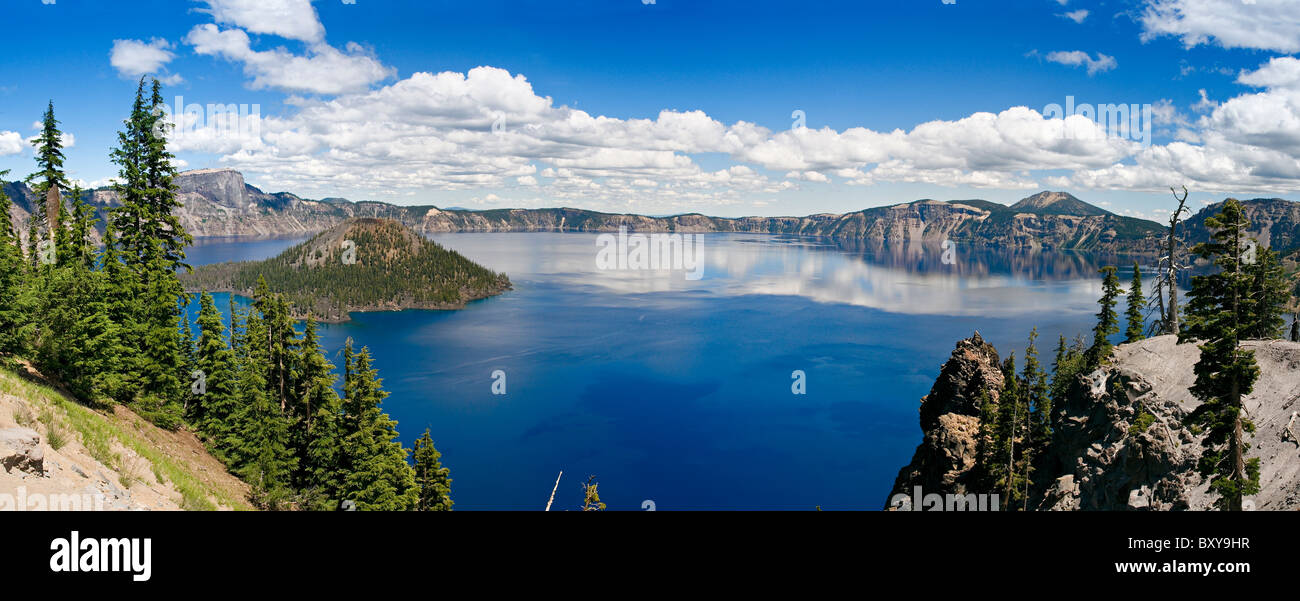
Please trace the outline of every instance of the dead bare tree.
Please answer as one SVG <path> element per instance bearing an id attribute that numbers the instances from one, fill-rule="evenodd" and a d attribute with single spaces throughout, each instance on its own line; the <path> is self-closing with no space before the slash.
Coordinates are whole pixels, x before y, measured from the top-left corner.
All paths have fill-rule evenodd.
<path id="1" fill-rule="evenodd" d="M 1154 287 L 1154 292 L 1148 306 L 1153 307 L 1150 313 L 1159 312 L 1159 319 L 1154 321 L 1149 329 L 1151 334 L 1178 334 L 1180 330 L 1178 304 L 1177 275 L 1186 266 L 1180 263 L 1180 250 L 1177 229 L 1184 213 L 1191 215 L 1191 211 L 1185 207 L 1189 194 L 1186 186 L 1182 186 L 1182 193 L 1181 197 L 1176 189 L 1170 188 L 1178 204 L 1177 209 L 1171 214 L 1169 230 L 1164 256 L 1160 257 L 1156 270 L 1162 277 L 1158 278 Z M 1164 302 L 1168 295 L 1168 304 Z"/>

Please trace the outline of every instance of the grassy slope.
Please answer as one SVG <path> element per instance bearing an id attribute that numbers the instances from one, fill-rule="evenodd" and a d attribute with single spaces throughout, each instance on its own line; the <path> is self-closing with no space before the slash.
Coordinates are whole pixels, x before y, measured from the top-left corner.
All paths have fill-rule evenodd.
<path id="1" fill-rule="evenodd" d="M 73 442 L 78 443 L 90 457 L 118 475 L 120 483 L 130 490 L 134 479 L 143 482 L 138 474 L 152 474 L 158 484 L 171 489 L 179 496 L 179 506 L 186 510 L 253 509 L 247 501 L 247 487 L 224 469 L 220 461 L 210 455 L 194 435 L 187 431 L 170 432 L 157 428 L 125 407 L 117 406 L 98 410 L 87 407 L 48 385 L 32 381 L 4 367 L 0 372 L 0 395 L 9 395 L 27 406 L 14 411 L 17 423 L 38 430 L 44 442 L 56 451 Z M 127 465 L 128 457 L 136 463 L 142 458 L 148 465 Z"/>

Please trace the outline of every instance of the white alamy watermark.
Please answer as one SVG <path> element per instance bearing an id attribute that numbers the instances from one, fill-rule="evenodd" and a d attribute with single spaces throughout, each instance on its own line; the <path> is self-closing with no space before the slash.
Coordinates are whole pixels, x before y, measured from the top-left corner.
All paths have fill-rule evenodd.
<path id="1" fill-rule="evenodd" d="M 1153 125 L 1153 108 L 1151 104 L 1102 104 L 1076 103 L 1075 96 L 1067 96 L 1065 106 L 1054 103 L 1046 105 L 1042 113 L 1045 119 L 1067 119 L 1062 135 L 1068 139 L 1098 139 L 1103 136 L 1140 142 L 1143 147 L 1150 147 Z M 1067 120 L 1073 116 L 1081 116 L 1092 123 L 1093 127 L 1078 127 Z"/>
<path id="2" fill-rule="evenodd" d="M 225 140 L 248 141 L 260 140 L 261 126 L 260 104 L 214 104 L 186 103 L 183 96 L 175 96 L 174 107 L 163 104 L 154 107 L 152 114 L 163 117 L 154 126 L 154 135 L 173 141 L 194 140 Z"/>
<path id="3" fill-rule="evenodd" d="M 26 486 L 18 486 L 13 493 L 0 493 L 0 512 L 8 511 L 105 511 L 106 496 L 102 493 L 84 494 L 56 493 L 28 493 Z"/>
<path id="4" fill-rule="evenodd" d="M 1000 496 L 996 494 L 969 494 L 963 495 L 951 493 L 945 494 L 932 493 L 924 494 L 921 486 L 915 486 L 911 494 L 905 493 L 897 493 L 890 498 L 889 508 L 898 511 L 1000 511 Z"/>
<path id="5" fill-rule="evenodd" d="M 49 567 L 53 573 L 76 572 L 116 572 L 129 573 L 136 582 L 148 581 L 151 576 L 151 538 L 81 538 L 78 530 L 73 530 L 68 538 L 54 538 L 50 545 L 51 555 Z"/>
<path id="6" fill-rule="evenodd" d="M 683 271 L 686 280 L 700 280 L 703 276 L 703 237 L 699 234 L 629 234 L 626 226 L 620 226 L 618 234 L 602 234 L 597 237 L 596 244 L 599 248 L 596 257 L 597 270 L 652 270 Z"/>

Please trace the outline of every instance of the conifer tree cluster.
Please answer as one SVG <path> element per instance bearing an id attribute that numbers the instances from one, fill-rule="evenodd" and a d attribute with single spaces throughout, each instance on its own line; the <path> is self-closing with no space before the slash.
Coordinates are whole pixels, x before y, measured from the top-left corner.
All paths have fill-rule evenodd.
<path id="1" fill-rule="evenodd" d="M 1284 312 L 1292 297 L 1276 252 L 1261 248 L 1245 235 L 1249 224 L 1239 202 L 1228 198 L 1219 214 L 1205 221 L 1214 232 L 1211 242 L 1196 245 L 1191 253 L 1218 266 L 1218 273 L 1194 276 L 1179 335 L 1179 343 L 1196 341 L 1202 353 L 1194 369 L 1196 381 L 1190 392 L 1203 402 L 1186 417 L 1188 425 L 1206 433 L 1198 470 L 1208 478 L 1223 510 L 1241 510 L 1244 498 L 1259 491 L 1259 458 L 1246 458 L 1247 437 L 1255 428 L 1242 408 L 1242 397 L 1250 393 L 1259 373 L 1253 351 L 1243 349 L 1240 342 L 1250 339 L 1274 339 L 1283 336 Z M 1120 332 L 1115 306 L 1121 291 L 1115 266 L 1101 268 L 1103 293 L 1091 344 L 1078 337 L 1070 344 L 1062 334 L 1058 340 L 1050 381 L 1037 365 L 1036 330 L 1030 336 L 1024 369 L 1017 376 L 1014 353 L 1001 364 L 1004 381 L 996 403 L 985 390 L 981 399 L 979 463 L 982 467 L 985 487 L 1005 495 L 1008 507 L 1026 499 L 1032 485 L 1035 462 L 1047 449 L 1060 416 L 1052 407 L 1062 407 L 1081 383 L 1080 376 L 1100 368 L 1114 350 L 1110 338 Z M 1127 295 L 1125 343 L 1143 339 L 1143 308 L 1146 303 L 1140 267 L 1136 262 Z"/>
<path id="2" fill-rule="evenodd" d="M 982 476 L 984 487 L 1001 493 L 1005 507 L 1025 509 L 1027 505 L 1034 463 L 1050 443 L 1052 404 L 1047 374 L 1042 370 L 1036 344 L 1038 333 L 1035 327 L 1030 333 L 1023 368 L 1017 374 L 1015 354 L 1011 354 L 1002 363 L 1003 384 L 995 404 L 990 397 L 986 391 L 981 399 L 980 464 L 985 466 Z"/>
<path id="3" fill-rule="evenodd" d="M 336 509 L 345 500 L 364 510 L 451 510 L 450 479 L 428 430 L 415 446 L 414 467 L 397 437 L 396 423 L 381 409 L 385 394 L 367 348 L 355 352 L 350 339 L 344 352 L 342 395 L 336 389 L 335 369 L 321 348 L 316 323 L 309 318 L 299 332 L 287 301 L 260 281 L 249 310 L 239 310 L 231 298 L 229 329 L 211 294 L 200 294 L 197 323 L 190 325 L 185 309 L 190 300 L 177 276 L 187 270 L 185 249 L 193 241 L 180 222 L 173 156 L 167 149 L 168 124 L 157 107 L 164 103 L 159 82 L 141 80 L 111 159 L 120 169 L 114 188 L 119 204 L 103 224 L 102 247 L 94 243 L 100 220 L 78 186 L 70 185 L 63 168 L 62 133 L 50 102 L 35 142 L 37 171 L 26 179 L 37 193 L 25 243 L 10 215 L 11 201 L 0 188 L 0 360 L 29 359 L 41 372 L 90 406 L 126 405 L 162 428 L 192 427 L 230 468 L 252 486 L 257 504 L 267 508 Z"/>

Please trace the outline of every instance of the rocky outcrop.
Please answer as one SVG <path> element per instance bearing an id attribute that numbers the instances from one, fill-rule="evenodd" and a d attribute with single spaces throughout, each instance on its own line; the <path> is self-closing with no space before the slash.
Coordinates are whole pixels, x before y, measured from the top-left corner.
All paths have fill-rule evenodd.
<path id="1" fill-rule="evenodd" d="M 44 475 L 44 453 L 39 434 L 31 429 L 19 427 L 0 429 L 0 466 L 7 472 L 18 470 L 38 475 Z"/>
<path id="2" fill-rule="evenodd" d="M 927 493 L 968 494 L 971 479 L 976 465 L 979 442 L 980 416 L 983 402 L 997 403 L 1003 380 L 997 351 L 976 332 L 971 338 L 958 342 L 952 354 L 942 367 L 940 374 L 929 394 L 922 398 L 919 410 L 924 437 L 909 464 L 901 469 L 888 499 L 897 494 L 911 494 L 916 487 Z"/>
<path id="3" fill-rule="evenodd" d="M 1075 382 L 1063 405 L 1056 408 L 1056 424 L 1048 451 L 1036 462 L 1028 506 L 1042 510 L 1212 510 L 1216 499 L 1195 467 L 1201 455 L 1201 436 L 1182 422 L 1200 403 L 1189 391 L 1195 380 L 1193 368 L 1200 355 L 1195 343 L 1178 344 L 1175 336 L 1163 336 L 1118 346 L 1111 361 Z M 922 400 L 921 421 L 924 437 L 911 462 L 901 470 L 892 493 L 909 492 L 918 484 L 927 493 L 968 494 L 967 481 L 978 469 L 975 452 L 979 422 L 978 404 L 970 403 L 986 391 L 996 403 L 993 392 L 1002 386 L 995 349 L 973 338 L 962 342 L 944 367 L 930 394 Z M 1247 341 L 1242 346 L 1254 352 L 1261 374 L 1251 393 L 1242 401 L 1257 430 L 1249 437 L 1247 457 L 1261 459 L 1261 492 L 1247 500 L 1246 507 L 1261 510 L 1300 510 L 1300 382 L 1300 344 L 1282 341 Z"/>
<path id="4" fill-rule="evenodd" d="M 1040 509 L 1128 510 L 1211 510 L 1215 497 L 1207 492 L 1208 485 L 1195 469 L 1201 454 L 1201 437 L 1182 424 L 1182 419 L 1200 404 L 1188 391 L 1196 379 L 1192 369 L 1200 354 L 1195 344 L 1178 344 L 1174 336 L 1163 336 L 1118 347 L 1113 361 L 1087 377 L 1086 385 L 1078 386 L 1063 410 L 1044 467 L 1055 475 L 1037 503 Z M 1261 373 L 1252 393 L 1243 398 L 1246 412 L 1256 425 L 1246 457 L 1261 459 L 1261 492 L 1249 500 L 1257 510 L 1300 509 L 1300 441 L 1286 431 L 1292 415 L 1300 408 L 1300 344 L 1281 341 L 1249 341 L 1243 347 L 1254 351 Z"/>

